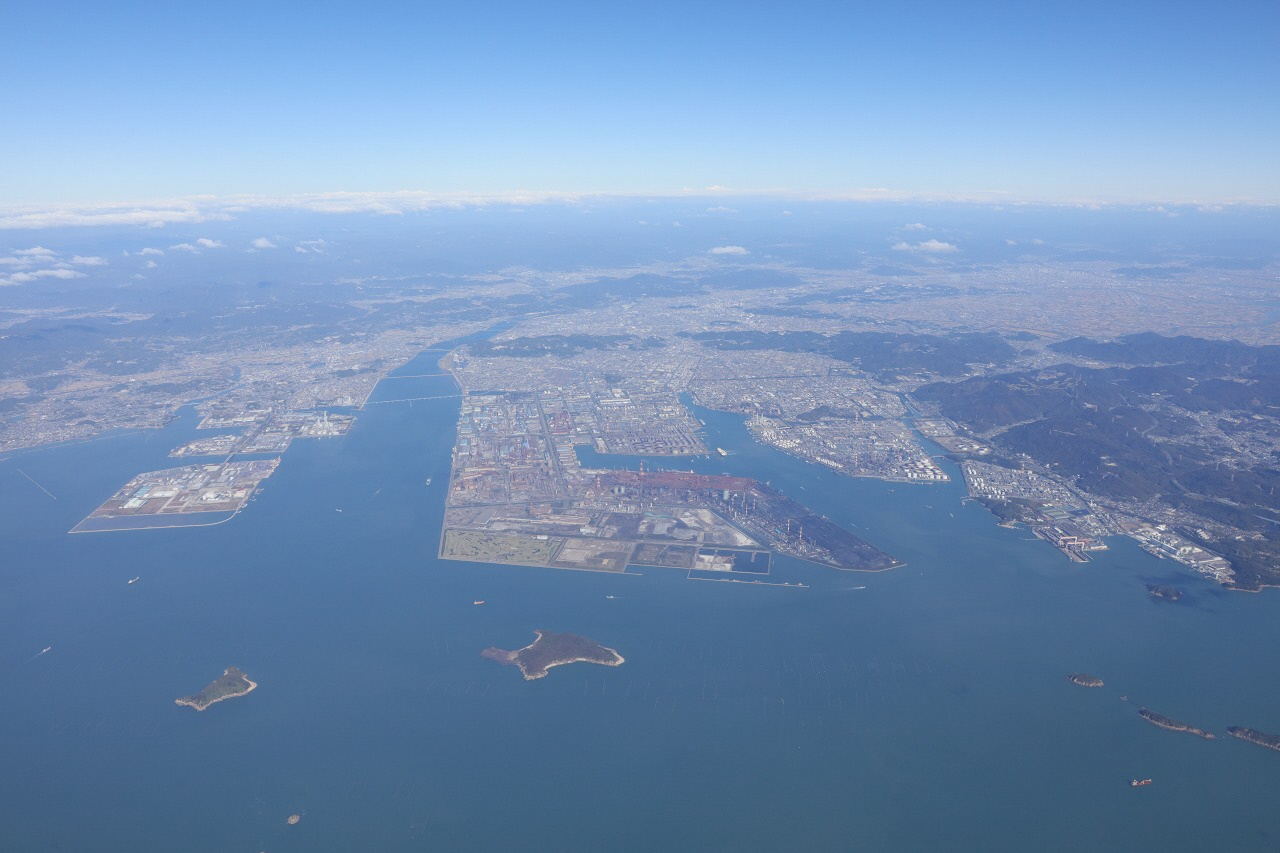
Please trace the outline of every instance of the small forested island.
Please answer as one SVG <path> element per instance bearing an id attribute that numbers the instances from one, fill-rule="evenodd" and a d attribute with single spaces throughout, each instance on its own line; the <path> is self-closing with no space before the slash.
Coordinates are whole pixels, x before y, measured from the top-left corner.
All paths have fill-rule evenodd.
<path id="1" fill-rule="evenodd" d="M 1231 736 L 1275 750 L 1280 751 L 1280 735 L 1274 735 L 1243 727 L 1231 726 L 1226 730 Z"/>
<path id="2" fill-rule="evenodd" d="M 1181 589 L 1153 584 L 1146 584 L 1146 590 L 1155 598 L 1172 602 L 1176 602 L 1184 595 Z"/>
<path id="3" fill-rule="evenodd" d="M 1155 725 L 1168 730 L 1189 733 L 1209 740 L 1216 739 L 1214 734 L 1190 725 L 1176 721 L 1143 707 L 1139 711 L 1139 716 Z"/>
<path id="4" fill-rule="evenodd" d="M 484 650 L 482 656 L 506 665 L 519 666 L 526 680 L 533 680 L 544 677 L 551 667 L 576 662 L 586 662 L 609 666 L 618 666 L 625 660 L 616 650 L 602 646 L 587 638 L 568 633 L 559 633 L 537 630 L 537 637 L 533 643 L 521 649 L 512 651 L 491 647 Z"/>
<path id="5" fill-rule="evenodd" d="M 221 676 L 197 694 L 176 699 L 176 705 L 192 707 L 201 712 L 214 703 L 247 694 L 256 688 L 257 684 L 249 679 L 244 673 L 235 666 L 227 668 Z"/>
<path id="6" fill-rule="evenodd" d="M 1074 673 L 1067 676 L 1067 680 L 1084 687 L 1101 687 L 1105 684 L 1102 679 L 1083 673 Z"/>

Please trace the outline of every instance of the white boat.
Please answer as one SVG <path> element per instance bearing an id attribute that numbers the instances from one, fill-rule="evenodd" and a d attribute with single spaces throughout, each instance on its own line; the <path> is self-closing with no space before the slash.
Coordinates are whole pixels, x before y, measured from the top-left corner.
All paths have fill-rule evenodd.
<path id="1" fill-rule="evenodd" d="M 429 487 L 432 483 L 432 477 L 431 479 L 430 477 L 425 480 L 425 485 Z"/>
<path id="2" fill-rule="evenodd" d="M 130 585 L 134 584 L 140 580 L 140 577 L 135 577 L 129 580 L 126 582 Z"/>

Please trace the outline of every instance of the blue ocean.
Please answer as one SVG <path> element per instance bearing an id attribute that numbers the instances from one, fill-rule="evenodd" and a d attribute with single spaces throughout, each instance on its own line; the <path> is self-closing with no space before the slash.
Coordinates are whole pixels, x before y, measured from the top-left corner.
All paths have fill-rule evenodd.
<path id="1" fill-rule="evenodd" d="M 296 441 L 253 502 L 230 522 L 208 527 L 68 535 L 67 531 L 136 473 L 172 466 L 166 452 L 198 435 L 190 409 L 167 427 L 12 455 L 0 463 L 0 848 L 7 850 L 255 851 L 450 850 L 1273 850 L 1280 845 L 1280 754 L 1225 736 L 1229 724 L 1280 732 L 1280 592 L 1229 593 L 1119 539 L 1088 564 L 1074 564 L 1025 531 L 1002 529 L 953 482 L 926 486 L 849 479 L 754 443 L 738 417 L 702 410 L 711 443 L 731 454 L 669 464 L 761 478 L 907 563 L 884 574 L 847 573 L 777 557 L 770 578 L 793 586 L 687 580 L 681 571 L 655 568 L 624 576 L 439 561 L 436 557 L 458 401 L 448 380 L 430 376 L 437 353 L 417 359 L 379 387 L 370 404 L 345 438 Z M 617 649 L 627 660 L 620 668 L 568 665 L 533 683 L 479 655 L 482 648 L 526 646 L 536 629 L 572 631 Z M 199 690 L 234 664 L 260 687 L 199 714 L 173 700 Z M 1136 715 L 1140 706 L 1218 733 L 1214 742 L 1156 728 Z M 1153 600 L 1144 583 L 1174 584 L 1187 592 L 1179 603 Z M 1082 689 L 1064 678 L 1077 670 L 1104 678 L 1105 688 Z M 634 465 L 636 460 L 588 455 L 592 464 Z"/>

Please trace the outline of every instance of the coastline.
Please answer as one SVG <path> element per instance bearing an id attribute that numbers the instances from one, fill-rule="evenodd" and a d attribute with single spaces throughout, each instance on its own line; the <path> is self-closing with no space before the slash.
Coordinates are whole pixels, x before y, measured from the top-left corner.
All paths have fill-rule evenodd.
<path id="1" fill-rule="evenodd" d="M 617 658 L 613 661 L 601 661 L 590 658 L 580 657 L 559 660 L 546 664 L 539 673 L 530 675 L 522 662 L 519 666 L 526 680 L 534 680 L 544 677 L 551 668 L 562 665 L 577 662 L 585 662 L 608 666 L 618 666 L 625 662 L 625 658 L 614 650 L 603 646 Z"/>

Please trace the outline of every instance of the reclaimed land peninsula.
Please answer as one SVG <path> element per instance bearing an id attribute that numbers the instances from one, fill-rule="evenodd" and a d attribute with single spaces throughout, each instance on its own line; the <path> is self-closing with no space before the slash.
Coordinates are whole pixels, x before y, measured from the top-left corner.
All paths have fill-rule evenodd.
<path id="1" fill-rule="evenodd" d="M 1142 718 L 1155 725 L 1168 730 L 1189 733 L 1210 740 L 1216 739 L 1214 734 L 1190 725 L 1176 721 L 1145 708 L 1141 708 L 1138 713 Z"/>
<path id="2" fill-rule="evenodd" d="M 1280 751 L 1280 736 L 1265 733 L 1260 731 L 1242 727 L 1233 726 L 1226 729 L 1231 736 L 1274 750 Z"/>
<path id="3" fill-rule="evenodd" d="M 526 680 L 533 680 L 545 677 L 550 667 L 577 662 L 586 662 L 609 666 L 619 666 L 625 660 L 616 650 L 602 646 L 589 639 L 569 633 L 559 633 L 537 630 L 537 637 L 533 643 L 521 649 L 512 651 L 493 647 L 483 650 L 482 656 L 506 665 L 519 666 Z"/>
<path id="4" fill-rule="evenodd" d="M 227 668 L 221 676 L 197 694 L 176 699 L 176 705 L 193 707 L 198 711 L 203 711 L 214 703 L 244 695 L 256 688 L 257 684 L 249 679 L 244 673 L 235 666 Z"/>

